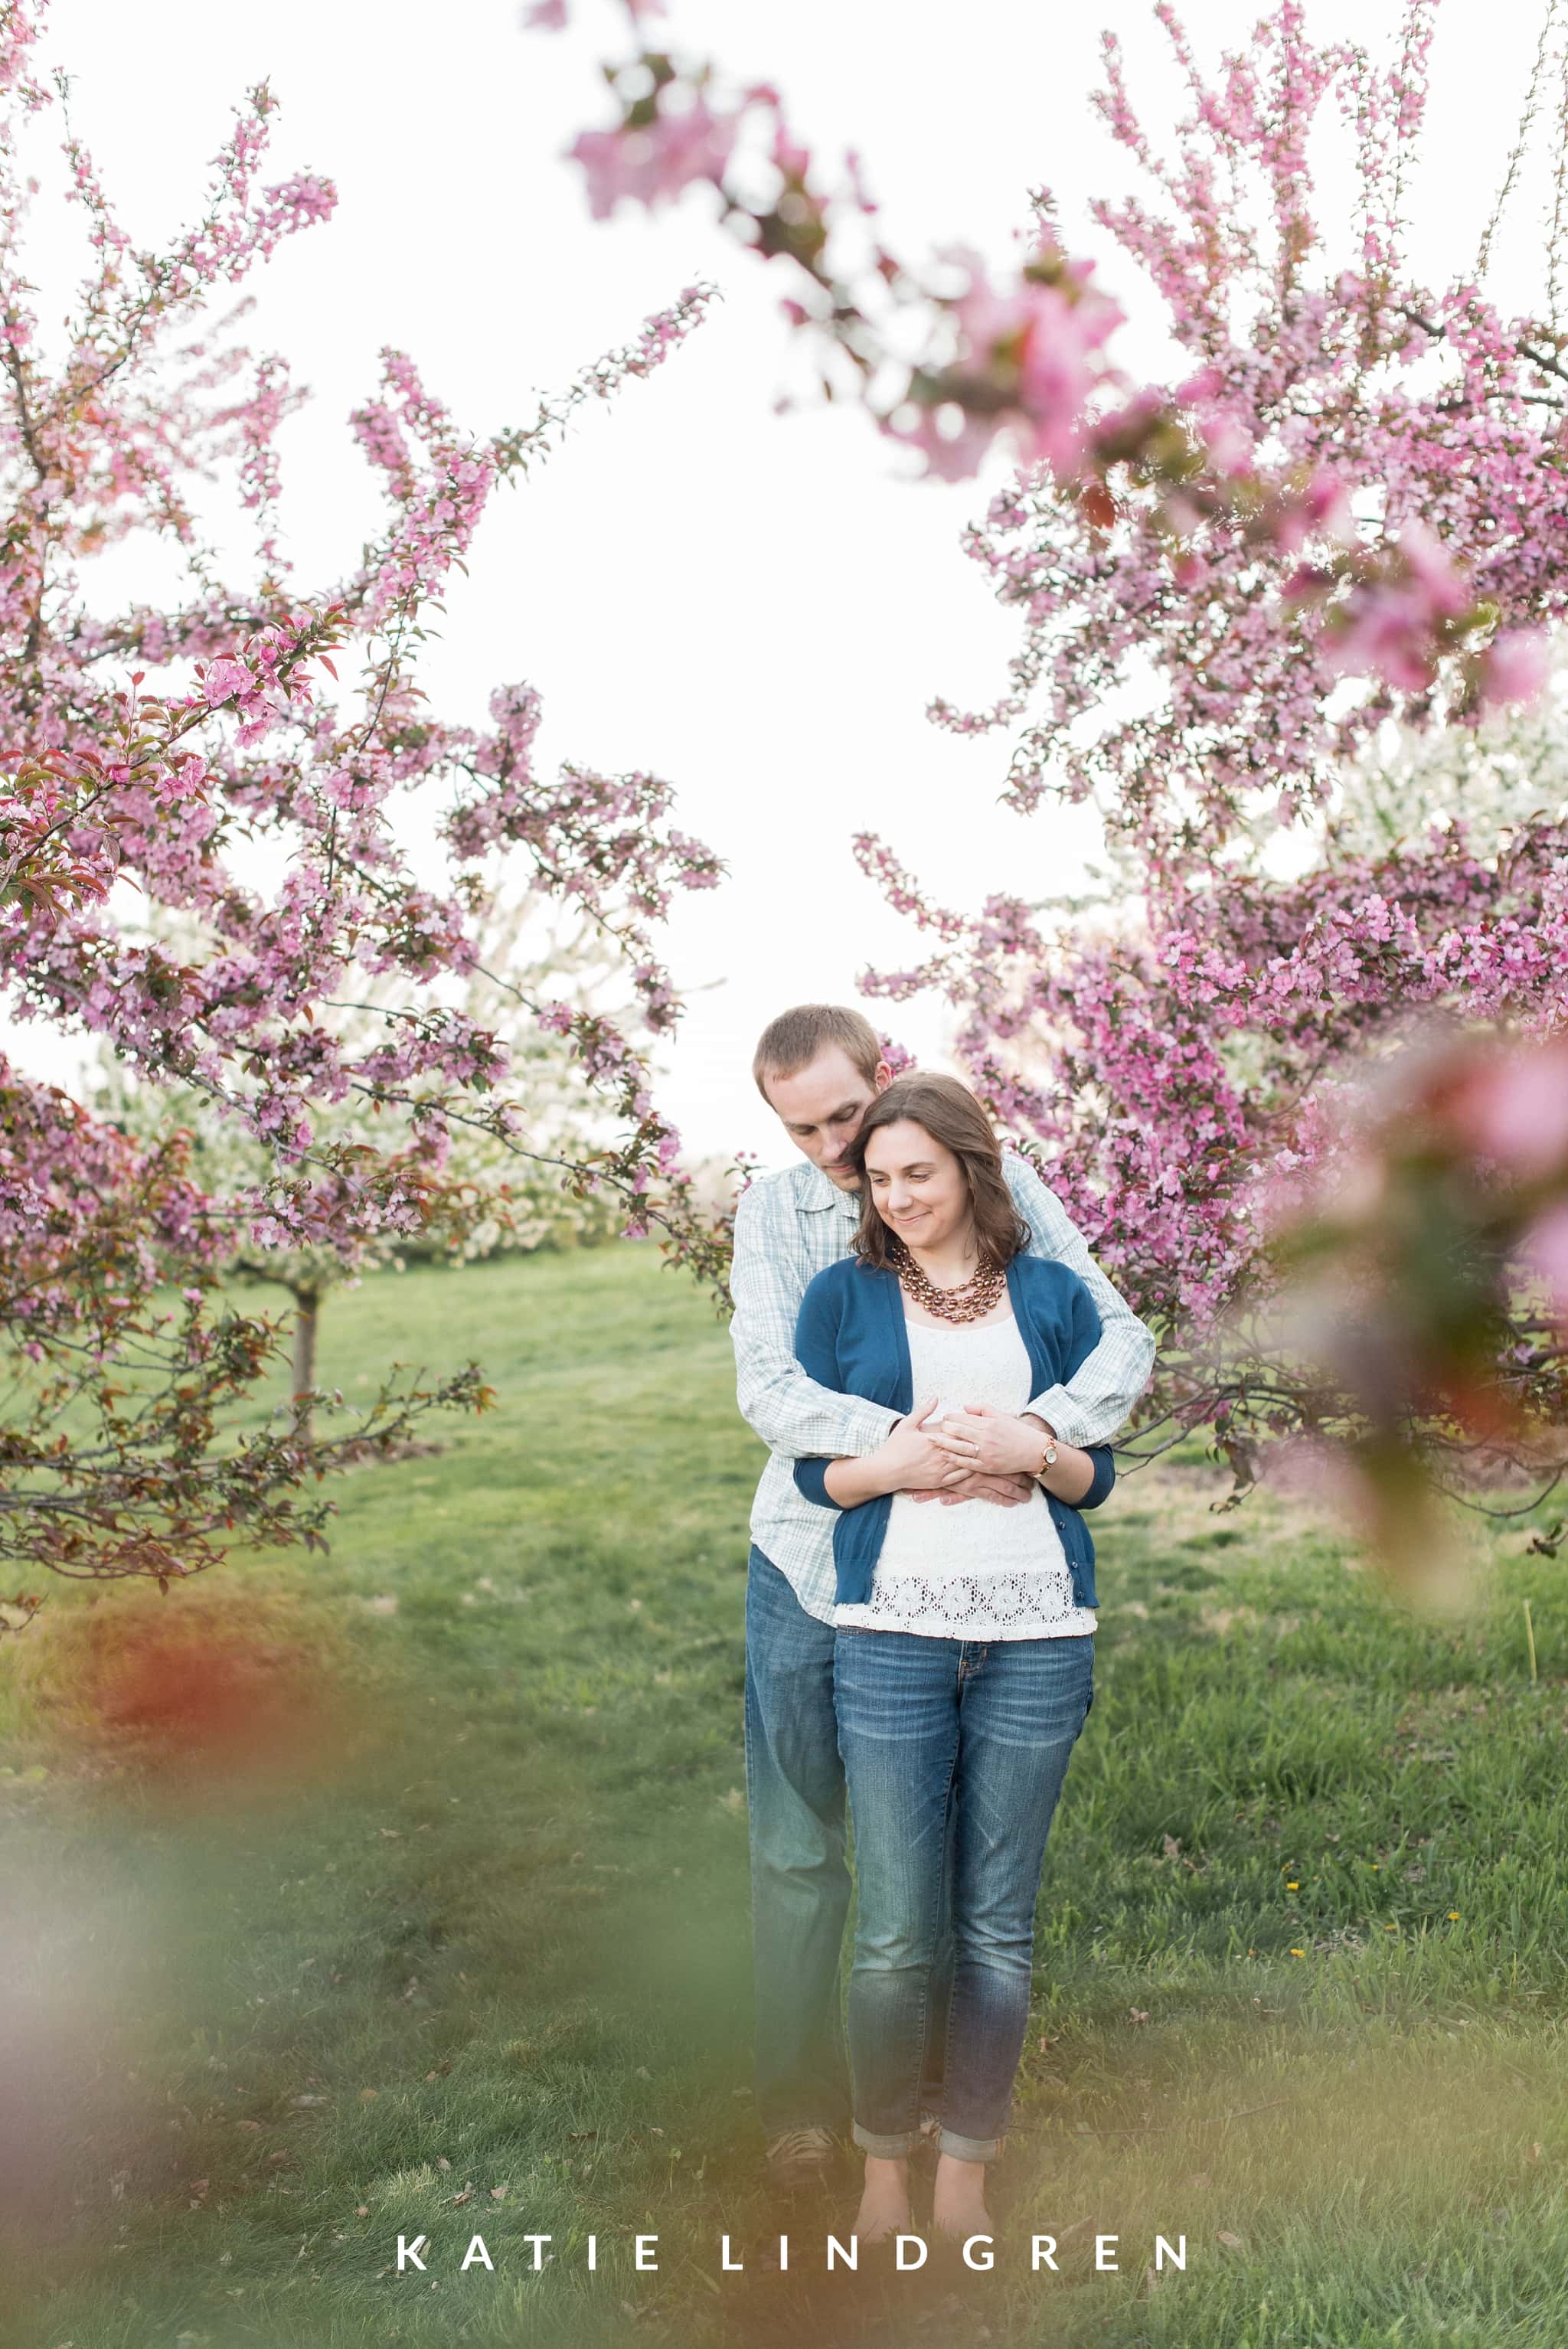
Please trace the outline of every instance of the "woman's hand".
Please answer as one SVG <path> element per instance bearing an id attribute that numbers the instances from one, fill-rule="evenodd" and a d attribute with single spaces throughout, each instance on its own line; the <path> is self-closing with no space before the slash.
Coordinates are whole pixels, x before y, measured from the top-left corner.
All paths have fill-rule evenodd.
<path id="1" fill-rule="evenodd" d="M 939 1440 L 940 1423 L 928 1431 L 923 1423 L 936 1406 L 935 1394 L 918 1400 L 909 1415 L 895 1424 L 878 1453 L 870 1456 L 883 1479 L 880 1489 L 888 1492 L 935 1491 L 962 1481 L 967 1470 Z"/>
<path id="2" fill-rule="evenodd" d="M 909 1415 L 896 1423 L 882 1444 L 871 1454 L 835 1460 L 827 1470 L 824 1485 L 830 1498 L 841 1507 L 853 1507 L 882 1495 L 898 1492 L 935 1492 L 963 1481 L 967 1473 L 921 1425 L 936 1405 L 935 1395 L 922 1398 Z"/>
<path id="3" fill-rule="evenodd" d="M 992 1406 L 980 1403 L 940 1422 L 933 1432 L 933 1441 L 953 1462 L 966 1469 L 995 1476 L 1016 1474 L 1037 1475 L 1041 1470 L 1047 1433 L 1037 1420 L 1006 1413 Z"/>
<path id="4" fill-rule="evenodd" d="M 1020 1472 L 1039 1479 L 1048 1493 L 1074 1506 L 1083 1499 L 1094 1481 L 1094 1464 L 1086 1451 L 1049 1436 L 1057 1449 L 1057 1463 L 1046 1470 L 1042 1458 L 1049 1430 L 1034 1416 L 1012 1416 L 982 1403 L 948 1417 L 933 1431 L 933 1440 L 946 1454 L 973 1472 L 993 1476 Z"/>

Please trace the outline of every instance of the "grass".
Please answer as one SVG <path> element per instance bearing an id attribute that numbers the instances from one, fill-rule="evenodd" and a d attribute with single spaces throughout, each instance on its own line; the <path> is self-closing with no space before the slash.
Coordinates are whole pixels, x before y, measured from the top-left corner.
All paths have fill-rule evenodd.
<path id="1" fill-rule="evenodd" d="M 0 2168 L 4 2349 L 348 2349 L 459 2342 L 887 2344 L 908 2338 L 1239 2349 L 1554 2345 L 1568 2336 L 1568 2072 L 1563 2039 L 1568 1912 L 1561 1816 L 1568 1733 L 1568 1588 L 1519 1525 L 1488 1540 L 1483 1604 L 1465 1621 L 1419 1621 L 1396 1606 L 1328 1526 L 1277 1496 L 1216 1516 L 1224 1480 L 1196 1450 L 1125 1482 L 1097 1522 L 1103 1608 L 1095 1713 L 1071 1768 L 1042 1891 L 1033 2021 L 996 2200 L 1007 2233 L 992 2272 L 824 2273 L 826 2233 L 846 2234 L 852 2197 L 778 2213 L 761 2191 L 748 2082 L 748 1929 L 741 1711 L 745 1524 L 760 1453 L 734 1415 L 728 1342 L 707 1304 L 639 1248 L 379 1278 L 331 1304 L 320 1374 L 353 1396 L 387 1358 L 480 1357 L 503 1400 L 495 1413 L 439 1427 L 439 1450 L 346 1477 L 329 1557 L 248 1556 L 172 1594 L 61 1588 L 27 1634 L 0 1646 L 0 2050 L 10 2093 Z M 427 2272 L 394 2272 L 397 2233 L 432 2238 Z M 1157 2235 L 1186 2240 L 1186 2271 L 1154 2271 Z M 1057 2271 L 1028 2270 L 1030 2235 L 1054 2237 Z M 656 2271 L 633 2267 L 636 2235 L 658 2235 Z M 795 2244 L 788 2274 L 767 2263 L 782 2224 Z M 1522 1609 L 1530 1599 L 1541 1678 L 1531 1681 Z M 458 2271 L 475 2232 L 496 2264 Z"/>

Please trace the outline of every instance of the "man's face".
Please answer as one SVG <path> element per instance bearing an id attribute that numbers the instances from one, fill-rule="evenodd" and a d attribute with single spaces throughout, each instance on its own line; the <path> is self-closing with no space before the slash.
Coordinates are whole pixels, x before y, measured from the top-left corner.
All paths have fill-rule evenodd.
<path id="1" fill-rule="evenodd" d="M 841 1189 L 852 1192 L 858 1187 L 855 1174 L 847 1162 L 848 1150 L 872 1100 L 891 1081 L 892 1071 L 880 1062 L 872 1082 L 861 1074 L 841 1046 L 827 1047 L 803 1069 L 788 1077 L 775 1075 L 765 1079 L 767 1094 L 792 1142 Z"/>

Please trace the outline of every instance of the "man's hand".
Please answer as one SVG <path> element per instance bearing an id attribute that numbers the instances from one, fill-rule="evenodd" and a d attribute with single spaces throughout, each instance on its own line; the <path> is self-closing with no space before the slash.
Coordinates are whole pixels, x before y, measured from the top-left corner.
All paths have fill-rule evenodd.
<path id="1" fill-rule="evenodd" d="M 974 1498 L 1009 1507 L 1023 1505 L 1029 1500 L 1036 1480 L 1028 1475 L 993 1475 L 979 1472 L 972 1472 L 951 1489 L 915 1492 L 909 1496 L 918 1501 L 935 1501 L 944 1506 L 954 1506 Z"/>

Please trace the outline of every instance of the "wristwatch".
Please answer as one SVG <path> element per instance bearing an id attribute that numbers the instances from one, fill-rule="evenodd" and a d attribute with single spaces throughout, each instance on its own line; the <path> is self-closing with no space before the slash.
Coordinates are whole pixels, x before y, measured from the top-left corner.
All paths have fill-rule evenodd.
<path id="1" fill-rule="evenodd" d="M 1057 1464 L 1058 1454 L 1057 1444 L 1053 1434 L 1047 1438 L 1043 1462 L 1036 1475 L 1042 1476 L 1048 1470 Z"/>

